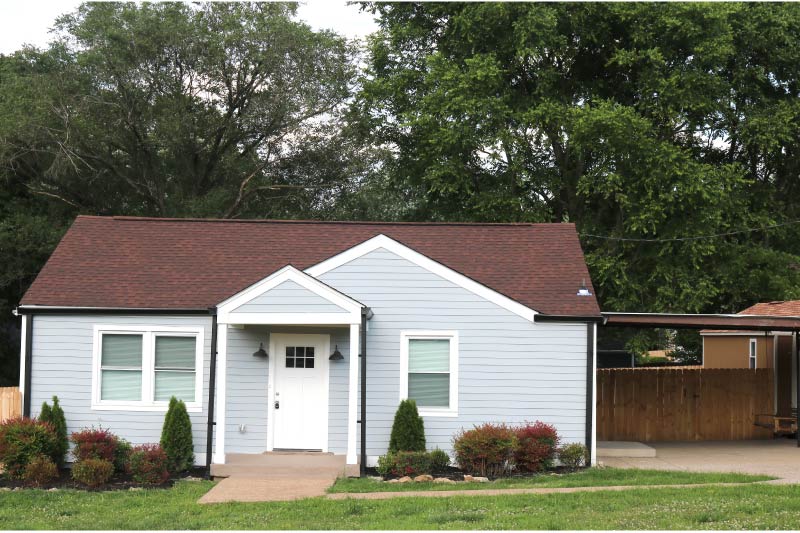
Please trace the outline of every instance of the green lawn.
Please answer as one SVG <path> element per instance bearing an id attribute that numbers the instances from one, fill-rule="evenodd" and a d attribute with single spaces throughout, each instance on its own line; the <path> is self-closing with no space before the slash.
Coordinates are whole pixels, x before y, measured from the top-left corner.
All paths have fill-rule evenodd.
<path id="1" fill-rule="evenodd" d="M 441 484 L 429 482 L 413 483 L 386 483 L 371 479 L 360 479 L 356 478 L 340 479 L 329 491 L 342 493 L 423 490 L 471 490 L 493 488 L 545 488 L 597 486 L 645 485 L 720 483 L 746 483 L 774 479 L 768 476 L 761 476 L 731 473 L 704 473 L 676 472 L 653 470 L 638 470 L 611 468 L 594 468 L 574 473 L 561 475 L 544 474 L 536 477 L 502 479 L 487 483 L 471 483 Z"/>
<path id="2" fill-rule="evenodd" d="M 333 501 L 320 498 L 283 503 L 197 505 L 196 500 L 213 485 L 209 482 L 181 482 L 169 490 L 156 490 L 91 493 L 70 490 L 51 492 L 30 490 L 0 493 L 0 526 L 9 529 L 397 529 L 800 529 L 800 486 L 754 484 L 731 487 L 699 487 L 679 489 L 639 489 L 617 492 L 589 492 L 568 494 L 488 496 L 460 496 L 444 498 L 400 498 L 388 500 L 355 500 Z"/>

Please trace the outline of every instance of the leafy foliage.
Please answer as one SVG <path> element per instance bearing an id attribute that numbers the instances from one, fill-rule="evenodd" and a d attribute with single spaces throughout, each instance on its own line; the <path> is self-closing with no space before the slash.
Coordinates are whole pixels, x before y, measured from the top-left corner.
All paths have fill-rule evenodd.
<path id="1" fill-rule="evenodd" d="M 112 462 L 107 460 L 94 458 L 86 458 L 73 463 L 72 470 L 72 475 L 75 480 L 86 485 L 91 488 L 95 488 L 104 484 L 111 479 L 114 471 L 114 466 Z"/>
<path id="2" fill-rule="evenodd" d="M 442 472 L 446 470 L 450 463 L 450 458 L 448 454 L 439 448 L 436 448 L 429 453 L 431 460 L 431 467 L 434 472 Z"/>
<path id="3" fill-rule="evenodd" d="M 585 445 L 578 443 L 571 443 L 562 447 L 558 452 L 559 462 L 568 469 L 573 470 L 586 464 L 588 460 L 588 450 Z"/>
<path id="4" fill-rule="evenodd" d="M 456 462 L 462 470 L 468 473 L 484 476 L 499 477 L 512 470 L 515 451 L 518 445 L 518 440 L 514 429 L 504 424 L 496 424 L 486 423 L 475 427 L 470 430 L 462 430 L 454 437 L 453 446 Z"/>
<path id="5" fill-rule="evenodd" d="M 20 479 L 23 475 L 26 467 L 39 456 L 54 457 L 58 448 L 57 436 L 52 426 L 48 423 L 33 419 L 25 418 L 15 418 L 3 421 L 0 425 L 0 461 L 4 466 L 4 473 L 11 478 Z"/>
<path id="6" fill-rule="evenodd" d="M 178 400 L 173 396 L 170 400 L 168 410 L 165 416 L 160 443 L 168 459 L 168 467 L 171 472 L 182 472 L 190 469 L 194 463 L 194 455 L 191 422 L 185 404 L 182 400 Z"/>
<path id="7" fill-rule="evenodd" d="M 56 434 L 58 446 L 54 454 L 53 459 L 58 466 L 62 466 L 65 462 L 67 454 L 69 450 L 69 442 L 67 434 L 67 427 L 64 412 L 60 405 L 57 395 L 52 397 L 53 404 L 52 408 L 47 402 L 43 403 L 38 419 L 49 424 L 53 427 Z"/>
<path id="8" fill-rule="evenodd" d="M 168 460 L 166 453 L 158 444 L 145 444 L 134 447 L 130 455 L 128 470 L 134 480 L 139 483 L 155 485 L 164 483 L 169 479 Z"/>
<path id="9" fill-rule="evenodd" d="M 113 463 L 115 472 L 119 473 L 126 472 L 132 451 L 133 448 L 130 442 L 121 438 L 117 438 L 116 446 L 114 450 L 112 463 Z"/>
<path id="10" fill-rule="evenodd" d="M 376 469 L 382 476 L 414 476 L 424 474 L 430 474 L 433 470 L 432 457 L 430 453 L 423 451 L 400 451 L 396 452 L 391 452 L 379 457 Z"/>
<path id="11" fill-rule="evenodd" d="M 25 467 L 21 478 L 28 484 L 35 487 L 40 487 L 58 478 L 59 472 L 55 462 L 49 457 L 45 455 L 36 455 Z"/>
<path id="12" fill-rule="evenodd" d="M 114 463 L 115 454 L 119 441 L 118 437 L 106 429 L 98 428 L 87 428 L 80 431 L 72 433 L 71 440 L 74 444 L 73 453 L 76 463 L 88 459 L 100 459 Z"/>
<path id="13" fill-rule="evenodd" d="M 389 447 L 389 453 L 404 451 L 415 451 L 424 452 L 426 448 L 425 441 L 424 423 L 422 419 L 419 415 L 415 401 L 411 399 L 406 399 L 401 401 L 395 415 L 390 436 Z"/>
<path id="14" fill-rule="evenodd" d="M 552 466 L 560 439 L 554 426 L 538 421 L 533 424 L 526 424 L 516 428 L 517 446 L 514 455 L 516 467 L 521 470 L 531 472 L 537 472 L 548 468 Z"/>

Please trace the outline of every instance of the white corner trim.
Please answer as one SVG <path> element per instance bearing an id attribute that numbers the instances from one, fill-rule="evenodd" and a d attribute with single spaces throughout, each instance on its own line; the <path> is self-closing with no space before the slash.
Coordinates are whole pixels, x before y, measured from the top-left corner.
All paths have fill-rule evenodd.
<path id="1" fill-rule="evenodd" d="M 203 373 L 203 348 L 205 337 L 205 327 L 180 326 L 140 325 L 95 324 L 93 329 L 91 409 L 95 411 L 167 412 L 169 401 L 154 401 L 155 359 L 155 338 L 161 335 L 171 335 L 190 336 L 195 338 L 195 400 L 185 402 L 188 413 L 202 413 Z M 103 334 L 141 334 L 143 355 L 142 362 L 142 395 L 139 401 L 125 400 L 101 401 L 101 339 Z"/>
<path id="2" fill-rule="evenodd" d="M 408 398 L 409 348 L 409 341 L 413 339 L 445 339 L 450 341 L 449 374 L 450 378 L 449 399 L 449 407 L 445 408 L 433 407 L 418 407 L 419 415 L 425 417 L 458 417 L 459 377 L 459 333 L 455 330 L 405 330 L 400 332 L 400 389 L 399 400 L 401 401 Z"/>
<path id="3" fill-rule="evenodd" d="M 297 284 L 342 309 L 342 313 L 320 313 L 316 315 L 339 315 L 338 322 L 324 322 L 328 324 L 350 324 L 350 321 L 345 322 L 341 320 L 351 320 L 353 315 L 357 315 L 360 322 L 361 303 L 332 288 L 324 283 L 290 265 L 287 265 L 260 281 L 227 299 L 217 306 L 218 323 L 266 323 L 262 322 L 242 322 L 238 317 L 253 315 L 267 315 L 259 313 L 235 313 L 236 309 L 288 280 Z M 300 315 L 305 313 L 272 313 L 268 315 L 285 316 Z M 277 323 L 281 324 L 300 323 L 295 320 L 291 322 L 287 321 Z M 330 316 L 327 320 L 334 320 Z M 237 318 L 233 318 L 234 313 Z"/>
<path id="4" fill-rule="evenodd" d="M 532 322 L 536 311 L 436 261 L 385 235 L 381 234 L 370 239 L 305 270 L 307 274 L 316 278 L 327 272 L 356 259 L 379 248 L 383 248 L 427 270 L 432 273 L 469 291 Z"/>
<path id="5" fill-rule="evenodd" d="M 24 400 L 26 392 L 25 388 L 26 380 L 26 349 L 28 320 L 33 315 L 22 315 L 20 353 L 20 368 L 19 389 Z"/>

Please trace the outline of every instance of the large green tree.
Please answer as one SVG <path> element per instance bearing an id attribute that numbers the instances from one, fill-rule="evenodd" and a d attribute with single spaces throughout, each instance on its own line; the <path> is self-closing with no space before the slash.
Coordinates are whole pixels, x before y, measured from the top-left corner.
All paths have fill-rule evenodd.
<path id="1" fill-rule="evenodd" d="M 793 193 L 798 187 L 800 124 L 800 6 L 777 4 L 582 3 L 367 3 L 363 7 L 377 15 L 381 30 L 371 39 L 369 69 L 357 105 L 364 130 L 389 149 L 385 167 L 398 198 L 407 204 L 406 218 L 496 221 L 574 221 L 578 226 L 599 296 L 605 309 L 660 311 L 734 311 L 758 299 L 800 296 L 798 225 L 773 226 L 800 218 Z M 686 238 L 742 231 L 721 238 Z"/>
<path id="2" fill-rule="evenodd" d="M 370 163 L 362 145 L 356 144 L 342 121 L 355 79 L 354 44 L 329 31 L 316 31 L 296 19 L 296 3 L 88 3 L 57 20 L 52 43 L 45 49 L 26 48 L 0 59 L 0 277 L 0 382 L 17 383 L 18 330 L 10 313 L 75 214 L 228 217 L 313 218 L 333 216 L 338 197 L 351 198 Z"/>

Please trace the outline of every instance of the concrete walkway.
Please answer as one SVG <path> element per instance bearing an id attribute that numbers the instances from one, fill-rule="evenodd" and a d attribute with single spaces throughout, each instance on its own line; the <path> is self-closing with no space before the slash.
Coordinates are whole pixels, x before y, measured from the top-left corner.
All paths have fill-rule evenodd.
<path id="1" fill-rule="evenodd" d="M 379 500 L 406 497 L 442 497 L 465 496 L 494 496 L 528 494 L 539 495 L 584 492 L 642 490 L 673 488 L 681 488 L 742 486 L 744 483 L 709 483 L 707 484 L 683 484 L 649 485 L 605 486 L 546 488 L 523 488 L 459 490 L 419 491 L 376 492 L 366 493 L 342 493 L 328 494 L 327 498 L 333 500 L 358 499 Z"/>
<path id="2" fill-rule="evenodd" d="M 212 476 L 224 478 L 197 502 L 203 504 L 229 502 L 252 502 L 285 501 L 325 495 L 326 489 L 332 485 L 338 477 L 346 474 L 345 457 L 340 455 L 316 453 L 269 453 L 257 455 L 233 454 L 226 455 L 226 465 L 212 465 Z"/>
<path id="3" fill-rule="evenodd" d="M 772 440 L 701 442 L 679 442 L 647 443 L 656 450 L 656 457 L 644 458 L 599 457 L 599 461 L 606 466 L 622 468 L 630 468 L 691 471 L 696 472 L 732 472 L 769 475 L 780 479 L 774 482 L 785 483 L 800 483 L 800 451 L 795 440 L 787 439 L 776 439 Z"/>

